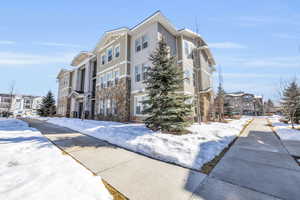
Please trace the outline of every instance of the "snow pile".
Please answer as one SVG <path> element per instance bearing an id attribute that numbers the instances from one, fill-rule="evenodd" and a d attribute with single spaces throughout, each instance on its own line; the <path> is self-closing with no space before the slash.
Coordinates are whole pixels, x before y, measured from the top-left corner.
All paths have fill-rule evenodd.
<path id="1" fill-rule="evenodd" d="M 179 136 L 168 134 L 163 134 L 160 132 L 154 132 L 146 128 L 144 124 L 129 124 L 116 122 L 89 120 L 85 120 L 70 118 L 38 118 L 41 120 L 46 120 L 51 123 L 67 127 L 108 142 L 157 159 L 178 164 L 185 167 L 196 169 L 200 169 L 203 164 L 210 161 L 217 155 L 239 134 L 243 127 L 251 118 L 244 117 L 239 120 L 234 120 L 228 123 L 195 124 L 188 128 L 193 133 Z"/>
<path id="2" fill-rule="evenodd" d="M 269 119 L 273 126 L 276 132 L 282 140 L 295 140 L 300 141 L 300 130 L 296 130 L 299 129 L 300 129 L 300 125 L 295 124 L 295 129 L 292 129 L 292 128 L 291 124 L 286 124 L 282 122 L 278 121 L 280 120 L 280 116 L 272 116 L 274 117 L 269 117 Z"/>
<path id="3" fill-rule="evenodd" d="M 62 154 L 60 150 L 51 143 L 35 129 L 29 128 L 25 122 L 13 119 L 0 119 L 0 172 L 1 181 L 0 182 L 0 199 L 7 200 L 42 200 L 52 199 L 67 200 L 71 199 L 82 200 L 111 200 L 112 198 L 104 186 L 100 177 L 94 176 L 86 169 L 75 161 L 70 157 Z"/>

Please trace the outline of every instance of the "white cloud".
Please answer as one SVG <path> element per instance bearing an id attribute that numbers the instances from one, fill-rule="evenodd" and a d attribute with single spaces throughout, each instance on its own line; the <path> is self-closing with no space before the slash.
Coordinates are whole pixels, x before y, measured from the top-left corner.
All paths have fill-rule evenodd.
<path id="1" fill-rule="evenodd" d="M 0 45 L 2 44 L 9 45 L 17 43 L 14 41 L 4 40 L 0 40 Z"/>
<path id="2" fill-rule="evenodd" d="M 298 36 L 285 33 L 276 33 L 271 35 L 274 37 L 276 37 L 282 39 L 300 39 L 300 35 Z"/>
<path id="3" fill-rule="evenodd" d="M 299 67 L 300 69 L 300 56 L 287 56 L 285 57 L 276 57 L 256 58 L 236 57 L 220 57 L 217 59 L 220 64 L 228 66 L 247 67 L 268 68 L 273 68 L 277 67 L 284 68 L 290 68 Z"/>
<path id="4" fill-rule="evenodd" d="M 226 78 L 278 78 L 281 76 L 278 74 L 269 74 L 253 73 L 248 73 L 244 72 L 246 73 L 223 73 L 223 76 Z"/>
<path id="5" fill-rule="evenodd" d="M 237 49 L 248 48 L 245 46 L 237 43 L 231 42 L 221 42 L 217 43 L 209 43 L 209 47 L 211 48 L 222 49 Z"/>
<path id="6" fill-rule="evenodd" d="M 53 42 L 39 42 L 37 43 L 33 43 L 35 44 L 44 46 L 48 46 L 63 47 L 80 47 L 80 45 L 74 44 L 61 43 Z"/>
<path id="7" fill-rule="evenodd" d="M 42 64 L 61 63 L 67 63 L 71 62 L 72 59 L 75 54 L 73 53 L 61 53 L 53 55 L 30 54 L 26 53 L 12 52 L 0 52 L 0 66 L 11 65 L 31 65 Z"/>
<path id="8" fill-rule="evenodd" d="M 296 25 L 300 25 L 299 19 L 300 20 L 299 16 L 295 15 L 293 16 L 288 17 L 290 18 L 285 17 L 263 16 L 243 16 L 238 18 L 237 21 L 239 21 L 241 25 L 257 25 L 276 24 L 283 24 Z"/>

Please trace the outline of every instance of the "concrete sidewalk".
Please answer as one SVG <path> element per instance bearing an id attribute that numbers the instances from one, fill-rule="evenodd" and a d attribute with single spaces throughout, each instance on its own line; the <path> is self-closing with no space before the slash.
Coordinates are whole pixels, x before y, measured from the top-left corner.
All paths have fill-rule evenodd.
<path id="1" fill-rule="evenodd" d="M 277 199 L 295 200 L 300 199 L 300 167 L 287 151 L 281 142 L 268 126 L 265 119 L 260 118 L 254 120 L 239 139 L 234 144 L 217 165 L 203 183 L 197 190 L 193 196 L 194 200 L 199 199 L 203 200 L 230 199 L 230 200 Z"/>
<path id="2" fill-rule="evenodd" d="M 33 127 L 36 128 L 50 140 L 81 163 L 95 174 L 99 175 L 106 181 L 116 189 L 131 200 L 187 200 L 191 199 L 193 193 L 205 179 L 206 175 L 202 173 L 177 166 L 149 158 L 123 149 L 107 143 L 96 138 L 82 134 L 76 131 L 38 120 L 28 119 L 23 119 Z"/>
<path id="3" fill-rule="evenodd" d="M 107 143 L 100 140 L 80 133 L 67 128 L 36 120 L 27 120 L 30 125 L 38 129 L 53 142 L 80 162 L 95 174 L 99 175 L 111 185 L 131 200 L 225 200 L 269 200 L 280 199 L 295 200 L 300 198 L 300 167 L 291 156 L 282 143 L 267 125 L 267 121 L 262 118 L 256 118 L 247 128 L 208 176 L 202 173 L 152 159 L 123 149 Z"/>

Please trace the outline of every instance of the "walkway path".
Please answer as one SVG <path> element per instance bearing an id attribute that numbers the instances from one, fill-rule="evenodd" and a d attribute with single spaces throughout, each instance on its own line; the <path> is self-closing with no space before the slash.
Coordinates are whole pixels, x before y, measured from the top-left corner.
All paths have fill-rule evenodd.
<path id="1" fill-rule="evenodd" d="M 259 118 L 254 120 L 239 139 L 234 144 L 217 165 L 203 183 L 197 190 L 193 196 L 193 200 L 199 199 L 212 200 L 218 199 L 242 200 L 246 199 L 248 200 L 261 199 L 265 200 L 274 199 L 278 199 L 295 200 L 300 199 L 300 167 L 290 155 L 276 135 L 272 132 L 265 119 Z"/>
<path id="2" fill-rule="evenodd" d="M 134 153 L 112 145 L 95 138 L 85 135 L 67 128 L 36 120 L 26 120 L 32 126 L 40 130 L 49 139 L 80 162 L 95 174 L 99 175 L 111 185 L 131 200 L 233 200 L 266 200 L 283 199 L 292 200 L 300 199 L 300 167 L 290 155 L 280 141 L 267 125 L 267 120 L 260 118 L 256 118 L 248 127 L 243 134 L 234 144 L 208 176 L 198 172 L 156 160 Z"/>
<path id="3" fill-rule="evenodd" d="M 99 175 L 108 183 L 131 200 L 189 200 L 196 189 L 202 182 L 206 176 L 205 174 L 163 162 L 152 159 L 123 149 L 112 145 L 95 138 L 85 135 L 73 130 L 37 120 L 29 119 L 23 119 L 33 127 L 36 128 L 50 140 L 81 163 L 95 174 Z"/>

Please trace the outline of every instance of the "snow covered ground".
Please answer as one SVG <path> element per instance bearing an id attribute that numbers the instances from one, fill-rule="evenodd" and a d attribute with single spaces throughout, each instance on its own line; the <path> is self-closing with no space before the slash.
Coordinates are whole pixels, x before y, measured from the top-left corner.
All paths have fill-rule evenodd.
<path id="1" fill-rule="evenodd" d="M 247 117 L 244 117 L 239 120 L 234 120 L 228 123 L 195 124 L 188 128 L 193 133 L 179 136 L 168 134 L 163 134 L 160 132 L 154 132 L 146 128 L 144 124 L 130 124 L 106 121 L 85 120 L 70 118 L 38 118 L 41 120 L 45 120 L 48 122 L 73 129 L 88 135 L 107 141 L 111 143 L 149 156 L 158 159 L 178 164 L 185 167 L 196 169 L 200 169 L 203 164 L 210 161 L 224 149 L 239 134 L 243 127 L 251 118 Z"/>
<path id="2" fill-rule="evenodd" d="M 292 128 L 291 124 L 286 124 L 279 121 L 280 117 L 281 116 L 272 116 L 274 117 L 269 117 L 269 119 L 272 124 L 273 125 L 276 132 L 282 140 L 295 140 L 300 141 L 300 130 L 296 130 L 299 129 L 300 129 L 300 125 L 295 124 L 295 129 L 292 129 Z"/>
<path id="3" fill-rule="evenodd" d="M 112 198 L 104 186 L 100 177 L 94 176 L 86 169 L 70 157 L 64 154 L 44 137 L 35 129 L 29 128 L 25 122 L 13 119 L 0 119 L 0 199 L 3 200 L 51 200 L 87 200 L 111 200 Z"/>

